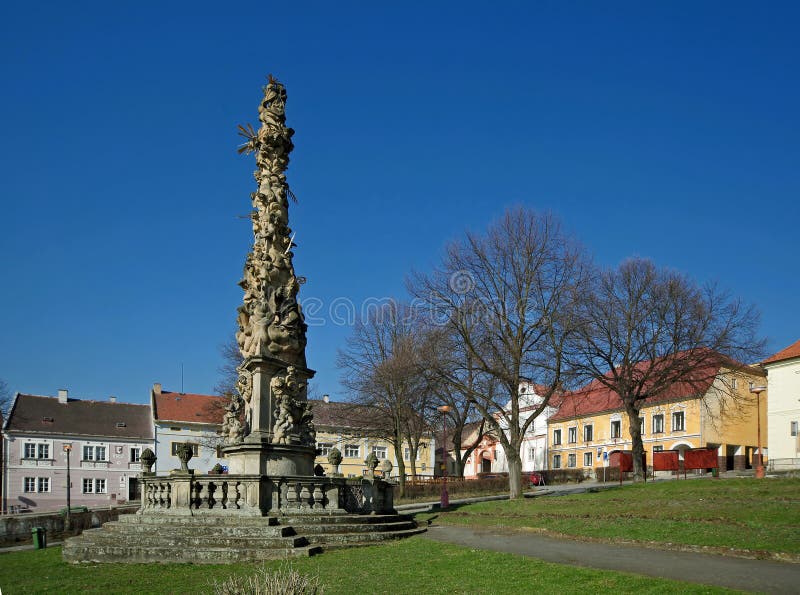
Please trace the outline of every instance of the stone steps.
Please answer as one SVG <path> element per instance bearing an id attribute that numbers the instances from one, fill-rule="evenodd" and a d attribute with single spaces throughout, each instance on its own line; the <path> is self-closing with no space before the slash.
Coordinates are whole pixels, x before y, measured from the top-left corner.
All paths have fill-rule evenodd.
<path id="1" fill-rule="evenodd" d="M 208 547 L 178 550 L 174 548 L 130 545 L 110 545 L 106 546 L 75 543 L 72 539 L 64 543 L 63 557 L 67 562 L 130 563 L 176 563 L 215 564 L 276 559 L 282 559 L 290 557 L 307 557 L 321 551 L 320 546 L 311 546 L 276 548 L 255 548 L 237 549 L 221 547 Z"/>
<path id="2" fill-rule="evenodd" d="M 295 534 L 292 527 L 273 525 L 252 527 L 248 526 L 216 525 L 205 526 L 194 523 L 185 524 L 175 523 L 153 524 L 149 523 L 143 524 L 137 524 L 113 522 L 103 524 L 103 530 L 114 535 L 135 535 L 141 538 L 147 538 L 167 533 L 177 536 L 184 536 L 189 537 L 193 536 L 261 539 L 273 537 L 277 538 L 291 536 Z"/>
<path id="3" fill-rule="evenodd" d="M 308 545 L 307 537 L 295 535 L 284 537 L 239 537 L 221 536 L 209 534 L 203 535 L 177 535 L 166 532 L 162 534 L 153 534 L 145 536 L 138 535 L 134 538 L 136 543 L 145 543 L 150 547 L 179 548 L 202 548 L 208 546 L 216 548 L 248 548 L 252 549 L 271 548 L 292 548 Z M 106 531 L 101 528 L 84 532 L 84 542 L 100 546 L 114 546 L 126 541 L 131 542 L 133 536 Z"/>
<path id="4" fill-rule="evenodd" d="M 228 517 L 152 515 L 128 515 L 97 529 L 88 530 L 64 543 L 63 556 L 67 562 L 127 562 L 136 563 L 159 562 L 216 563 L 273 559 L 294 556 L 308 556 L 326 550 L 375 544 L 384 541 L 407 537 L 426 531 L 405 515 L 300 514 L 284 517 Z"/>

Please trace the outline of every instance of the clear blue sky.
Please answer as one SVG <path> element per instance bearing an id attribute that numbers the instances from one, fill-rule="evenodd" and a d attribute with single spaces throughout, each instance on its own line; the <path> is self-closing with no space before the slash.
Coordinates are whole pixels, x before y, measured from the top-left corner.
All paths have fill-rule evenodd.
<path id="1" fill-rule="evenodd" d="M 300 297 L 330 304 L 404 294 L 404 277 L 411 268 L 425 270 L 437 260 L 445 243 L 469 229 L 481 230 L 511 204 L 555 211 L 604 265 L 632 255 L 646 256 L 705 281 L 714 280 L 760 308 L 771 352 L 800 339 L 798 319 L 800 194 L 800 10 L 795 2 L 646 3 L 557 2 L 513 4 L 501 9 L 486 3 L 251 3 L 4 3 L 0 11 L 0 59 L 2 63 L 0 158 L 0 374 L 14 390 L 51 395 L 62 386 L 78 397 L 144 402 L 153 381 L 178 390 L 183 362 L 186 392 L 209 392 L 217 379 L 218 346 L 232 333 L 241 291 L 237 286 L 250 238 L 249 222 L 236 217 L 249 212 L 254 160 L 237 155 L 236 123 L 255 122 L 265 74 L 274 72 L 289 89 L 288 122 L 297 132 L 288 178 L 301 203 L 291 209 L 291 223 L 297 234 L 295 268 L 308 279 Z M 321 392 L 343 399 L 334 357 L 351 329 L 328 321 L 309 330 L 308 358 Z"/>

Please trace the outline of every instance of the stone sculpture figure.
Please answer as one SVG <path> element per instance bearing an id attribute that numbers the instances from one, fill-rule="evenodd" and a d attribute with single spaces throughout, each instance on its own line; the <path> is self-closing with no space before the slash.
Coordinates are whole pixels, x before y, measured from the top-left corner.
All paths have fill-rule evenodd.
<path id="1" fill-rule="evenodd" d="M 254 172 L 259 189 L 251 195 L 253 210 L 251 216 L 254 238 L 254 245 L 246 260 L 243 277 L 239 284 L 244 289 L 244 298 L 238 318 L 237 341 L 244 357 L 264 356 L 277 358 L 287 363 L 305 367 L 306 326 L 297 298 L 299 289 L 292 262 L 291 241 L 292 233 L 288 225 L 288 189 L 285 173 L 293 145 L 291 139 L 295 131 L 285 126 L 285 111 L 286 93 L 284 86 L 271 76 L 259 107 L 260 128 L 257 132 L 252 126 L 239 126 L 240 132 L 247 140 L 240 148 L 240 152 L 255 152 L 258 169 Z"/>

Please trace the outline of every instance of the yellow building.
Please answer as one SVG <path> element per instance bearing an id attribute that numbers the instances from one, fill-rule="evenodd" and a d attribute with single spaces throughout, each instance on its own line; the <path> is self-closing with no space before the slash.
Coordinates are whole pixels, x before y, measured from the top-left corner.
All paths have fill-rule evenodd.
<path id="1" fill-rule="evenodd" d="M 333 448 L 337 448 L 342 454 L 342 460 L 338 471 L 345 477 L 361 477 L 366 469 L 365 460 L 373 451 L 381 462 L 387 459 L 392 463 L 391 477 L 398 477 L 398 463 L 394 446 L 384 438 L 378 438 L 362 408 L 349 403 L 331 401 L 324 397 L 322 400 L 310 400 L 313 410 L 318 454 L 315 460 L 315 465 L 321 465 L 326 475 L 335 472 L 328 460 L 328 455 Z M 416 461 L 416 471 L 418 475 L 432 475 L 434 467 L 434 446 L 432 437 L 424 436 L 418 449 Z M 405 443 L 402 448 L 406 475 L 410 476 L 412 472 L 409 447 Z"/>
<path id="2" fill-rule="evenodd" d="M 679 452 L 679 460 L 683 461 L 683 451 L 692 448 L 717 448 L 720 470 L 742 470 L 752 467 L 758 441 L 757 397 L 749 391 L 751 386 L 765 384 L 764 372 L 756 367 L 737 372 L 721 369 L 714 382 L 708 381 L 706 390 L 698 392 L 696 385 L 678 383 L 662 396 L 645 401 L 640 410 L 639 420 L 648 466 L 652 466 L 653 452 L 675 450 Z M 569 468 L 583 469 L 588 473 L 607 465 L 610 455 L 616 451 L 632 450 L 628 419 L 618 395 L 595 381 L 583 389 L 563 396 L 558 410 L 548 421 L 548 456 L 550 469 Z M 760 397 L 762 443 L 766 438 L 766 391 Z"/>

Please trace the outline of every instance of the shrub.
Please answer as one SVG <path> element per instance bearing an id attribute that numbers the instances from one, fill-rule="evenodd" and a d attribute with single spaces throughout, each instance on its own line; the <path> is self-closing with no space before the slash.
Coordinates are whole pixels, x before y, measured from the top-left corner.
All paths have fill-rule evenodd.
<path id="1" fill-rule="evenodd" d="M 323 595 L 324 589 L 317 576 L 311 577 L 301 574 L 288 566 L 274 571 L 263 568 L 248 576 L 231 576 L 220 582 L 216 581 L 212 582 L 213 595 Z"/>

